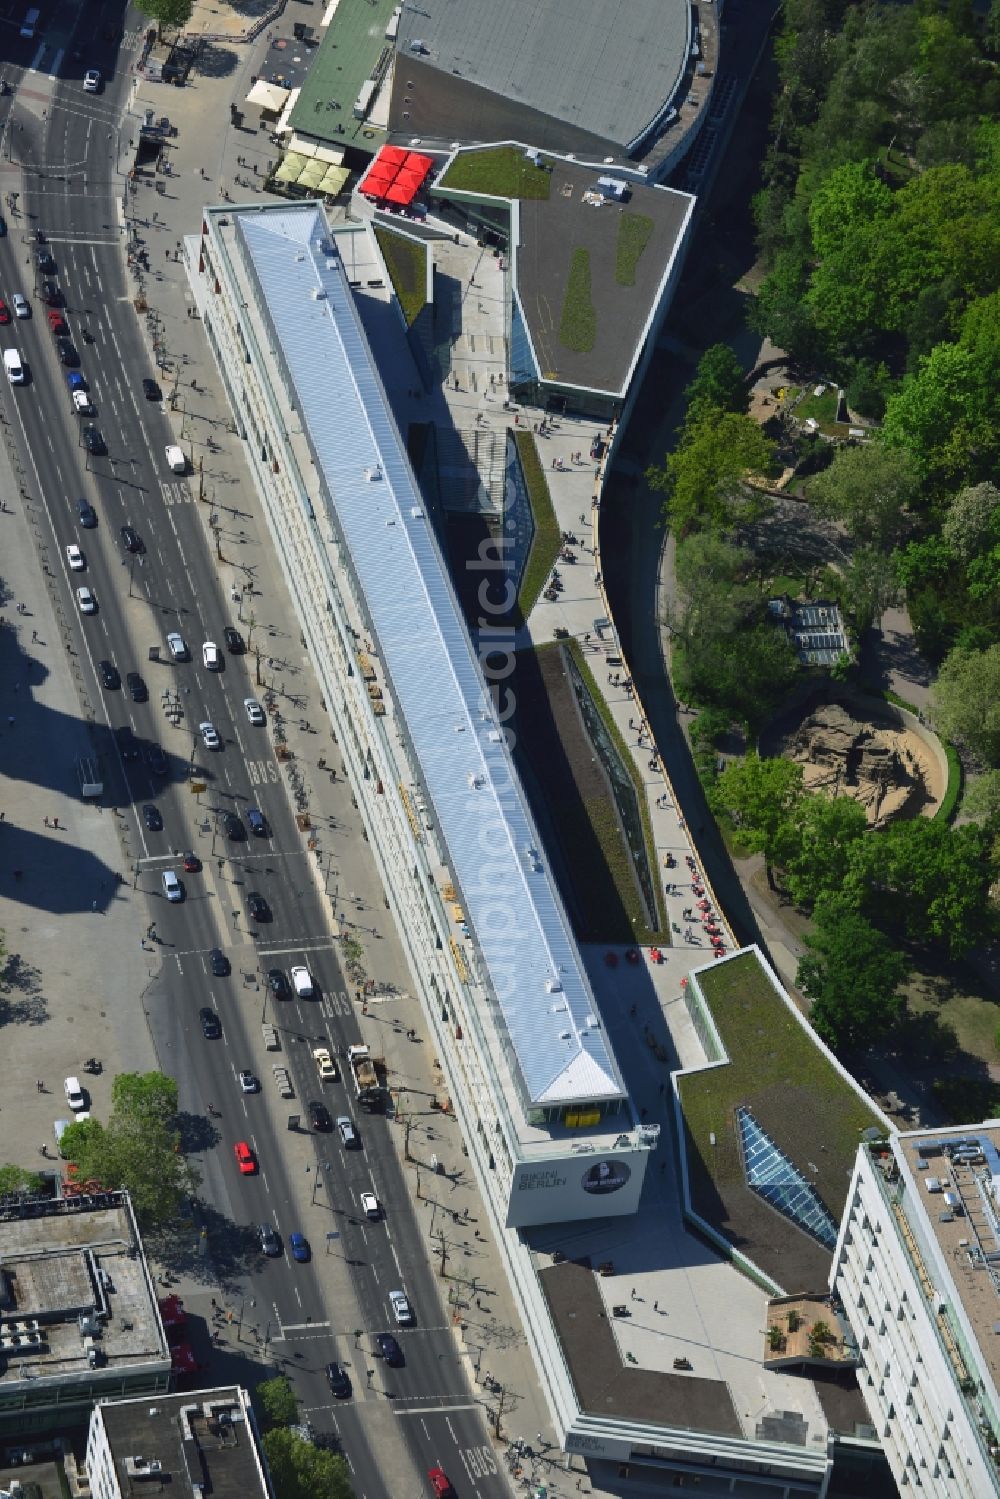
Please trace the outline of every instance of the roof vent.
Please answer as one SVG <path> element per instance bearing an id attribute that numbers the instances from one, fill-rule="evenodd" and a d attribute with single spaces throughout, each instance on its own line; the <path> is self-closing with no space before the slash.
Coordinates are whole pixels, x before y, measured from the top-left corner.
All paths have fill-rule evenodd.
<path id="1" fill-rule="evenodd" d="M 568 1030 L 564 1030 L 559 1033 L 559 1039 L 566 1041 L 572 1040 L 572 1033 Z"/>
<path id="2" fill-rule="evenodd" d="M 467 783 L 470 789 L 477 790 L 481 788 L 484 782 L 484 778 L 481 773 L 474 771 L 470 771 L 467 776 Z"/>
<path id="3" fill-rule="evenodd" d="M 411 518 L 415 520 L 424 518 L 424 510 L 418 506 L 412 506 L 410 512 Z"/>
<path id="4" fill-rule="evenodd" d="M 377 464 L 373 467 L 366 467 L 364 470 L 364 477 L 367 482 L 372 482 L 381 481 L 383 474 L 381 465 Z"/>
<path id="5" fill-rule="evenodd" d="M 322 287 L 314 286 L 311 288 L 310 295 L 314 301 L 323 301 L 327 300 L 327 295 L 325 290 Z"/>
<path id="6" fill-rule="evenodd" d="M 598 1018 L 592 1014 L 587 1016 L 585 1023 L 586 1027 L 591 1030 L 595 1030 L 600 1028 L 600 1022 Z"/>
<path id="7" fill-rule="evenodd" d="M 548 978 L 545 982 L 545 988 L 547 993 L 561 993 L 563 987 L 561 981 L 556 978 Z"/>

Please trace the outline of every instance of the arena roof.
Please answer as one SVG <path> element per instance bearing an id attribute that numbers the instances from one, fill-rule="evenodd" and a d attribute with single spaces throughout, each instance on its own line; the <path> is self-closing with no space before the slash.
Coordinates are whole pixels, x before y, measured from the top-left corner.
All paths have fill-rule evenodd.
<path id="1" fill-rule="evenodd" d="M 314 204 L 295 209 L 238 215 L 238 229 L 262 291 L 329 507 L 346 542 L 396 704 L 405 722 L 492 992 L 499 1004 L 530 1106 L 619 1099 L 627 1096 L 585 972 L 493 705 L 356 309 L 346 270 Z"/>
<path id="2" fill-rule="evenodd" d="M 691 8 L 687 0 L 533 0 L 426 0 L 418 7 L 403 6 L 400 18 L 397 69 L 405 69 L 408 55 L 441 72 L 449 81 L 456 76 L 510 103 L 531 108 L 626 151 L 645 132 L 672 97 L 684 73 L 691 46 Z M 413 121 L 422 123 L 419 109 Z"/>

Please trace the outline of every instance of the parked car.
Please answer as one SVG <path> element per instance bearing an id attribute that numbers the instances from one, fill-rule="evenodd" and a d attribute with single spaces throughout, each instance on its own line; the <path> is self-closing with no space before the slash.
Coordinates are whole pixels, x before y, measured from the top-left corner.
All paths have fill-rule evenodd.
<path id="1" fill-rule="evenodd" d="M 69 337 L 57 337 L 55 342 L 57 354 L 62 364 L 68 367 L 77 367 L 80 362 L 79 353 Z"/>
<path id="2" fill-rule="evenodd" d="M 102 435 L 97 426 L 88 422 L 81 427 L 81 435 L 83 443 L 88 452 L 93 455 L 101 455 L 106 453 L 106 446 Z"/>
<path id="3" fill-rule="evenodd" d="M 226 646 L 230 653 L 235 654 L 242 654 L 245 650 L 245 643 L 243 638 L 238 630 L 231 626 L 224 627 L 223 635 Z"/>
<path id="4" fill-rule="evenodd" d="M 69 1076 L 64 1079 L 64 1091 L 67 1103 L 75 1113 L 85 1109 L 86 1103 L 84 1092 L 76 1076 Z"/>
<path id="5" fill-rule="evenodd" d="M 187 470 L 187 459 L 181 447 L 174 444 L 166 445 L 165 452 L 166 462 L 171 471 L 178 474 L 184 474 Z"/>
<path id="6" fill-rule="evenodd" d="M 56 307 L 61 306 L 62 302 L 62 293 L 56 281 L 52 279 L 44 279 L 42 282 L 42 299 L 47 306 Z"/>
<path id="7" fill-rule="evenodd" d="M 162 395 L 161 390 L 157 382 L 153 378 L 146 377 L 141 381 L 143 395 L 147 400 L 158 402 L 162 399 Z"/>
<path id="8" fill-rule="evenodd" d="M 68 334 L 68 326 L 62 312 L 55 308 L 51 308 L 46 315 L 48 325 L 53 334 L 57 336 L 63 336 Z"/>
<path id="9" fill-rule="evenodd" d="M 88 416 L 95 414 L 95 409 L 92 404 L 88 393 L 80 389 L 74 389 L 71 394 L 73 413 L 77 415 Z"/>

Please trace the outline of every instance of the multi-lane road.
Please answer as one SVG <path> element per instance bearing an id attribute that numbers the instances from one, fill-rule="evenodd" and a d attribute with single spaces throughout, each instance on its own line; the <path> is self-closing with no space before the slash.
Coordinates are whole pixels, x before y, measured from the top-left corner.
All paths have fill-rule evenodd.
<path id="1" fill-rule="evenodd" d="M 159 976 L 144 998 L 160 1062 L 180 1080 L 182 1110 L 203 1122 L 194 1157 L 202 1176 L 197 1215 L 207 1234 L 208 1256 L 227 1276 L 227 1300 L 241 1305 L 240 1349 L 250 1360 L 287 1369 L 313 1428 L 337 1434 L 352 1465 L 359 1495 L 431 1492 L 426 1470 L 443 1466 L 461 1496 L 509 1493 L 462 1365 L 385 1117 L 359 1115 L 349 1078 L 320 1084 L 310 1049 L 325 1042 L 336 1052 L 360 1037 L 330 932 L 330 906 L 313 879 L 268 728 L 249 723 L 243 699 L 258 695 L 250 655 L 225 653 L 223 670 L 206 670 L 201 645 L 235 623 L 191 482 L 170 472 L 163 450 L 177 438 L 176 414 L 143 393 L 142 380 L 154 376 L 122 262 L 118 125 L 128 69 L 99 48 L 73 61 L 73 38 L 48 31 L 44 58 L 27 42 L 18 67 L 5 66 L 14 95 L 0 98 L 3 154 L 26 167 L 19 180 L 8 169 L 3 210 L 9 233 L 0 242 L 0 297 L 27 296 L 33 316 L 0 326 L 0 348 L 18 348 L 29 370 L 28 384 L 1 391 L 6 430 L 28 484 L 43 499 L 60 603 L 102 739 L 105 795 L 126 815 L 141 851 L 137 881 L 156 927 Z M 40 292 L 44 275 L 59 282 L 66 320 L 95 412 L 77 416 Z M 246 976 L 306 964 L 317 983 L 315 998 L 275 1000 Z M 309 1132 L 304 1105 L 313 1098 L 359 1125 L 361 1149 L 345 1151 L 337 1132 Z M 323 1372 L 333 1358 L 347 1365 L 354 1393 L 334 1401 Z M 393 1288 L 404 1288 L 416 1313 L 413 1327 L 395 1327 L 387 1298 Z M 394 1369 L 375 1356 L 375 1333 L 395 1332 L 405 1361 Z M 270 1223 L 283 1237 L 280 1257 L 263 1257 L 256 1241 L 259 1224 Z M 290 1070 L 296 1098 L 280 1102 L 270 1075 L 275 1060 Z M 263 1051 L 262 1005 L 282 1033 L 281 1055 Z M 186 899 L 169 904 L 161 886 L 166 867 L 182 873 Z M 267 899 L 272 919 L 257 925 L 247 917 L 246 896 L 253 889 Z M 232 1149 L 239 1139 L 252 1145 L 260 1170 L 241 1176 Z M 299 1264 L 289 1254 L 288 1234 L 307 1231 L 313 1259 Z M 189 663 L 172 662 L 164 638 L 176 629 L 192 649 Z M 84 420 L 97 424 L 108 451 L 91 455 L 81 441 Z M 221 1017 L 222 1037 L 207 1040 L 198 1019 L 204 1005 Z M 106 83 L 96 96 L 81 89 L 84 68 L 101 67 Z M 230 976 L 213 976 L 207 954 L 221 946 L 233 966 Z M 149 699 L 135 702 L 123 683 L 131 670 L 143 675 Z M 370 1222 L 359 1208 L 361 1192 L 375 1192 L 384 1215 Z M 235 1074 L 245 1067 L 261 1077 L 261 1093 L 243 1094 Z M 264 812 L 266 834 L 253 836 L 243 816 L 250 805 Z M 223 742 L 211 752 L 197 731 L 201 720 L 211 720 Z M 191 848 L 204 860 L 201 871 L 183 874 L 177 854 Z M 98 611 L 81 615 L 75 593 L 81 584 L 94 592 Z M 101 661 L 114 663 L 123 686 L 101 686 Z M 164 827 L 149 831 L 139 810 L 155 803 Z M 237 814 L 244 836 L 227 837 L 220 817 Z M 86 569 L 70 571 L 65 548 L 79 545 Z M 158 744 L 167 754 L 166 774 L 158 773 L 148 754 Z M 133 527 L 143 550 L 125 550 L 120 528 Z M 80 499 L 96 511 L 96 527 L 81 527 Z M 182 709 L 176 726 L 165 715 L 165 695 Z M 197 397 L 188 384 L 188 422 L 198 422 Z M 54 271 L 37 268 L 38 249 L 52 253 Z M 307 1228 L 325 1204 L 322 1237 Z M 197 798 L 189 785 L 196 776 L 208 789 Z M 291 1112 L 303 1116 L 299 1131 L 288 1128 Z"/>

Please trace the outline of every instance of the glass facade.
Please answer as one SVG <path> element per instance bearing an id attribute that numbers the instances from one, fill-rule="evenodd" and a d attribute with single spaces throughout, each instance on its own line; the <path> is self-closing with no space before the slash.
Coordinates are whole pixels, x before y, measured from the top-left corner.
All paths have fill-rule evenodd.
<path id="1" fill-rule="evenodd" d="M 837 1225 L 812 1186 L 792 1164 L 755 1120 L 749 1109 L 742 1107 L 735 1110 L 748 1186 L 784 1216 L 826 1248 L 833 1250 L 837 1240 Z"/>

